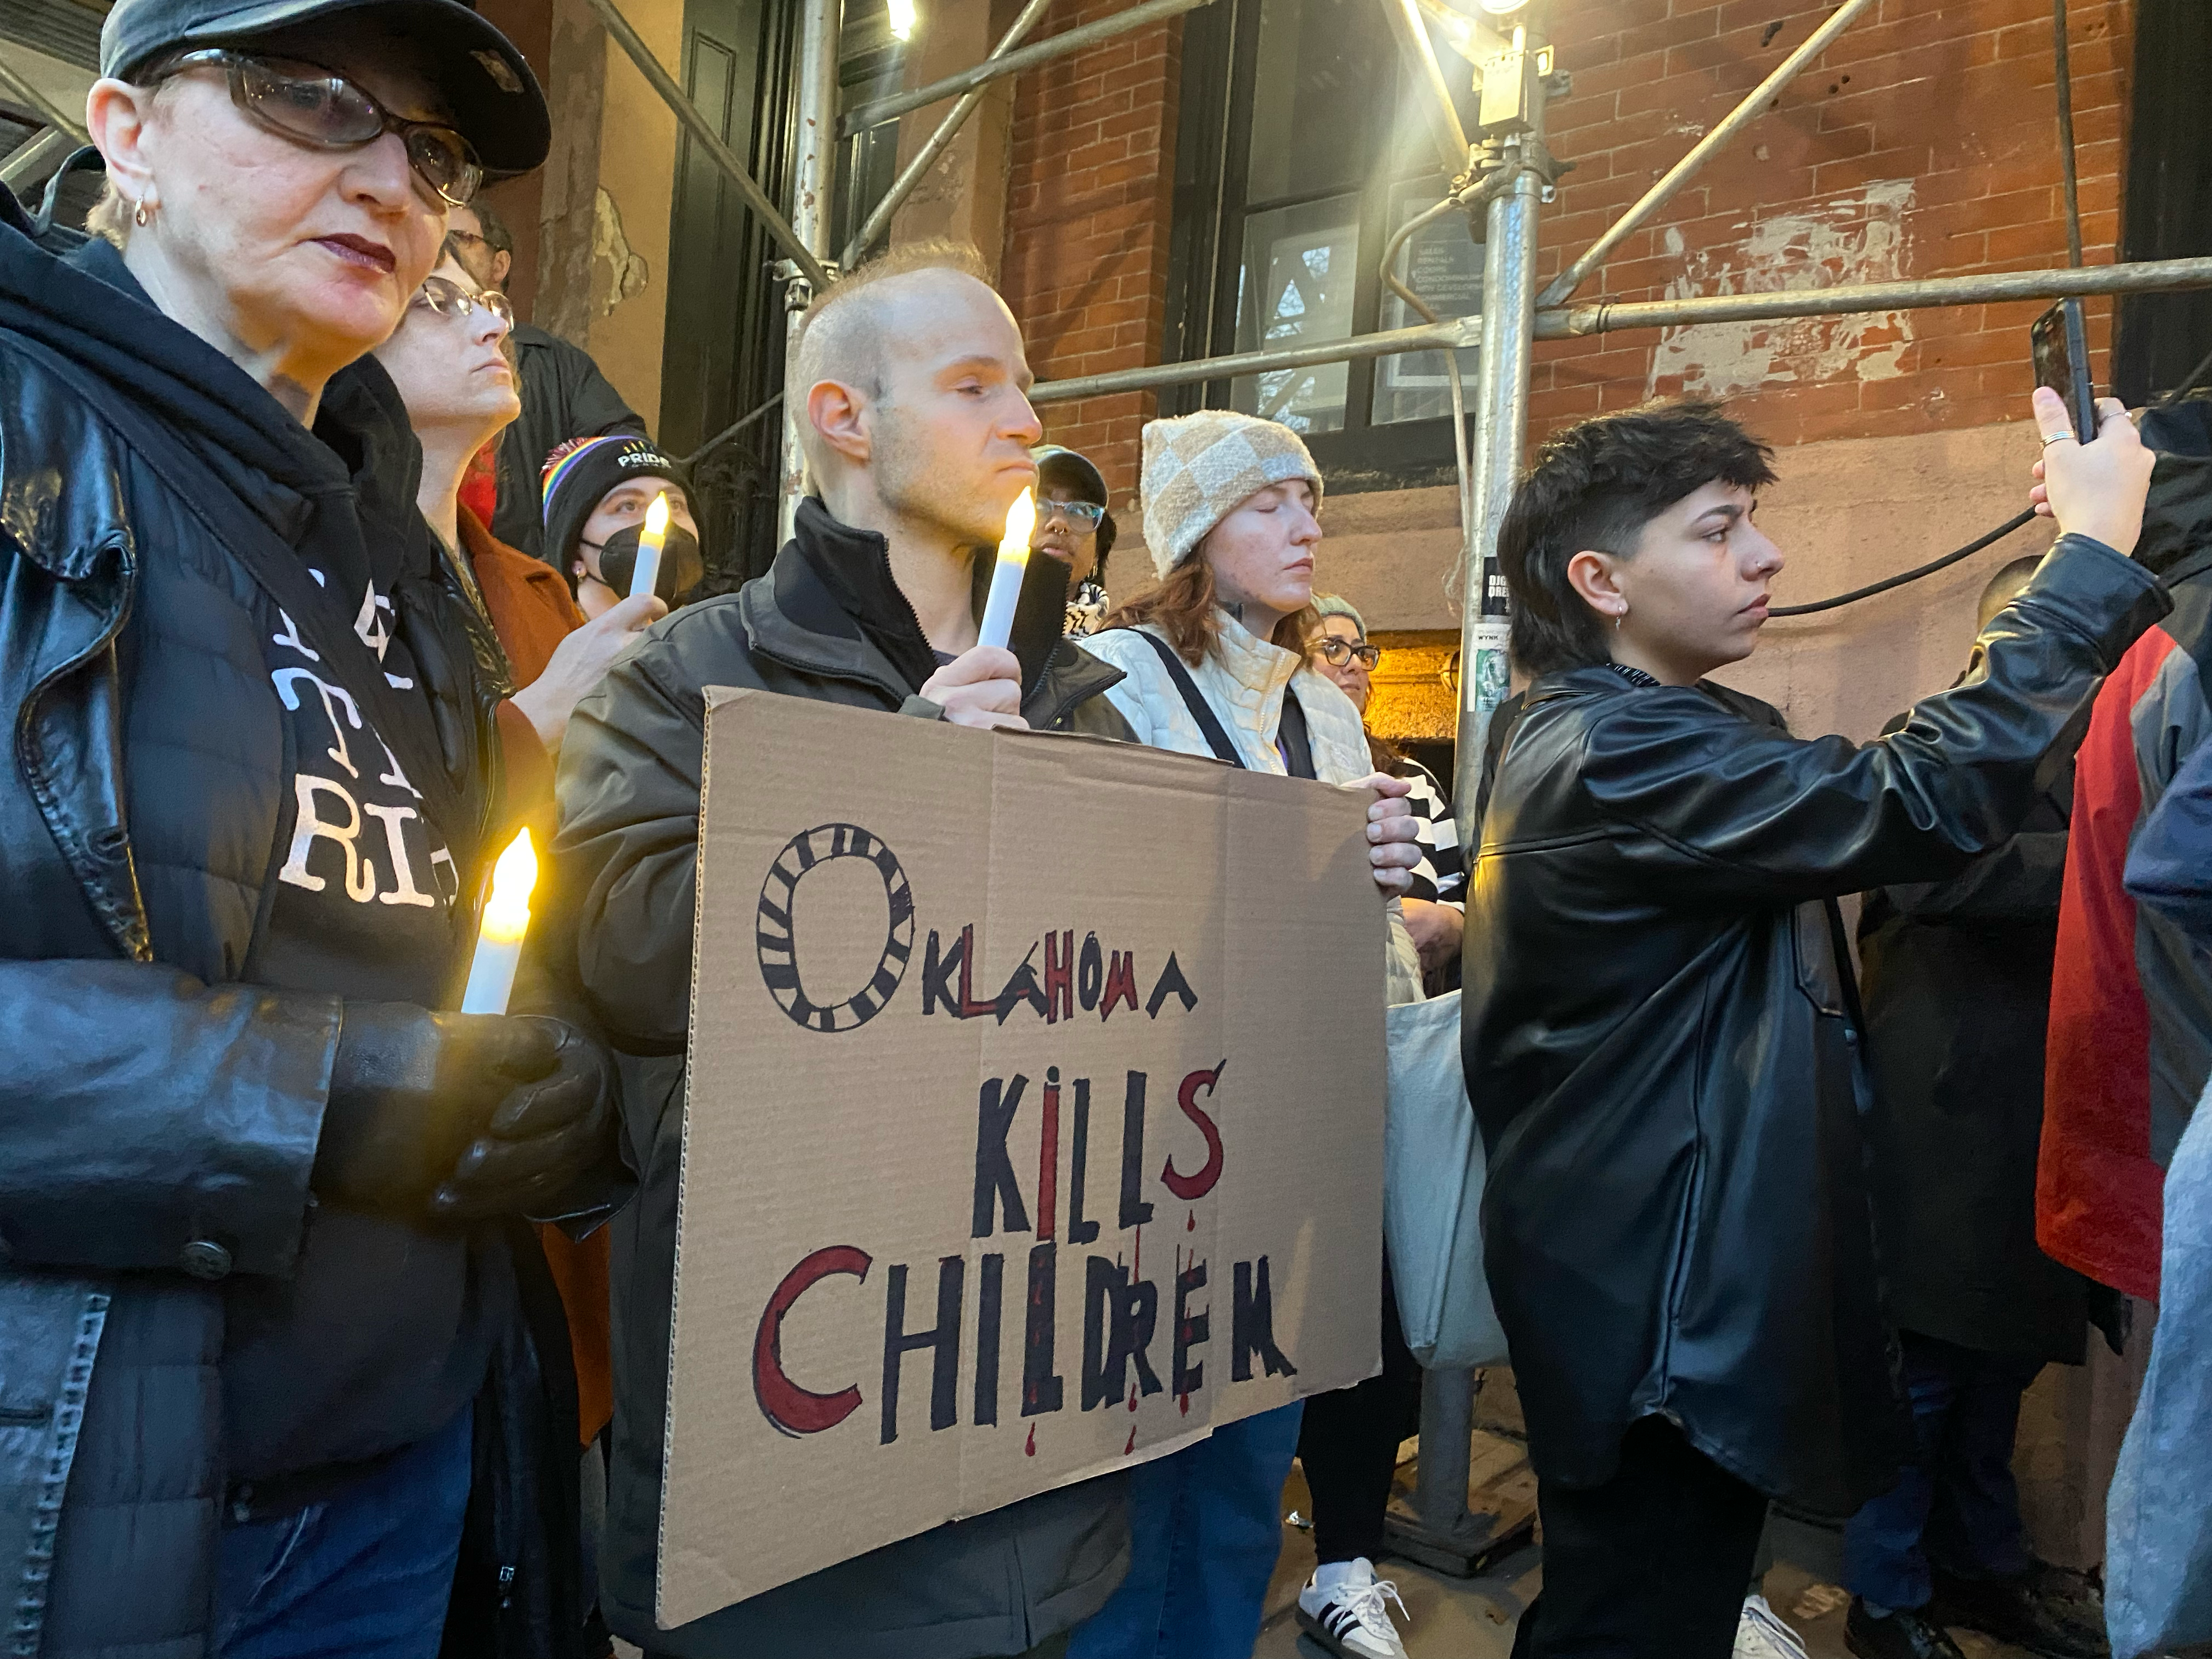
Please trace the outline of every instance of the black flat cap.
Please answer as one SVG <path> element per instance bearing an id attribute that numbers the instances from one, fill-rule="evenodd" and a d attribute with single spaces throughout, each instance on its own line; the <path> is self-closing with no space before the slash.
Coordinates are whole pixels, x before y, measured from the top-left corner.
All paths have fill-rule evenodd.
<path id="1" fill-rule="evenodd" d="M 126 79 L 159 54 L 218 46 L 252 46 L 256 38 L 341 16 L 367 15 L 421 49 L 420 64 L 448 110 L 453 123 L 473 147 L 489 175 L 512 176 L 540 167 L 550 149 L 550 115 L 544 94 L 526 59 L 498 28 L 459 0 L 117 0 L 101 28 L 100 74 Z"/>

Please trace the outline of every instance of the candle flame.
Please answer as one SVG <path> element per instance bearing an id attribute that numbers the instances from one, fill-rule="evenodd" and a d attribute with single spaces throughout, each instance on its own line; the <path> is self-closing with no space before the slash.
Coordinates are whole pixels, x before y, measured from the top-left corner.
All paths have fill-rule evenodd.
<path id="1" fill-rule="evenodd" d="M 646 515 L 644 531 L 645 535 L 659 539 L 665 537 L 670 517 L 667 493 L 664 491 L 656 495 Z M 534 861 L 532 866 L 534 873 Z"/>
<path id="2" fill-rule="evenodd" d="M 538 861 L 527 828 L 522 829 L 500 857 L 494 868 L 491 892 L 484 910 L 482 931 L 485 937 L 519 940 L 526 930 L 530 915 L 529 902 L 538 875 Z"/>
<path id="3" fill-rule="evenodd" d="M 1000 557 L 1026 564 L 1036 518 L 1033 490 L 1025 489 L 1010 507 L 1007 514 L 1005 532 L 1000 548 Z"/>

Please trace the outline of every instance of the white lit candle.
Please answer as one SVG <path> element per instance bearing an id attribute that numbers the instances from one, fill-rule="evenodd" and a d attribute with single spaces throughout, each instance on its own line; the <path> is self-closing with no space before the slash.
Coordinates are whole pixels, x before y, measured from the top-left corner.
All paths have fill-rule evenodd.
<path id="1" fill-rule="evenodd" d="M 635 599 L 654 592 L 670 515 L 666 492 L 658 494 L 647 513 L 629 597 Z"/>
<path id="2" fill-rule="evenodd" d="M 1004 648 L 1008 645 L 1018 600 L 1030 552 L 1030 539 L 1036 520 L 1033 493 L 1026 488 L 1010 508 L 980 628 L 979 645 Z"/>
<path id="3" fill-rule="evenodd" d="M 530 921 L 529 901 L 537 878 L 538 865 L 527 828 L 521 830 L 495 865 L 491 892 L 483 915 L 479 937 L 460 1011 L 471 1014 L 504 1014 L 507 1010 L 522 945 Z"/>

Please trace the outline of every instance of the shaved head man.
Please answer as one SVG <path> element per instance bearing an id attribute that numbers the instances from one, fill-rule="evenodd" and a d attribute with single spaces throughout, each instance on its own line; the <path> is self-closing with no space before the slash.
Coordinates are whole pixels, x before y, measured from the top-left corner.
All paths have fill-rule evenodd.
<path id="1" fill-rule="evenodd" d="M 1133 733 L 1102 693 L 1122 675 L 1064 640 L 1024 678 L 1012 653 L 977 646 L 976 558 L 999 541 L 1008 507 L 1036 475 L 1028 451 L 1040 437 L 1019 331 L 971 251 L 939 245 L 905 249 L 846 276 L 811 309 L 790 383 L 812 487 L 769 571 L 739 591 L 694 604 L 647 631 L 575 710 L 563 745 L 555 912 L 544 923 L 547 957 L 572 969 L 583 998 L 617 1040 L 625 1129 L 643 1162 L 637 1199 L 613 1233 L 615 1427 L 600 1606 L 616 1634 L 672 1659 L 723 1659 L 757 1654 L 942 1659 L 1015 1653 L 1057 1637 L 1101 1607 L 1121 1576 L 1128 1546 L 1121 1475 L 1078 1484 L 888 1546 L 672 1631 L 656 1628 L 653 1576 L 670 1345 L 670 1316 L 691 963 L 705 686 L 739 686 L 971 726 L 1027 723 L 1126 739 Z"/>
<path id="2" fill-rule="evenodd" d="M 1042 433 L 1025 394 L 1032 380 L 1018 329 L 1004 302 L 985 282 L 973 257 L 924 245 L 860 270 L 815 303 L 802 332 L 793 389 L 805 399 L 799 428 L 814 491 L 839 522 L 887 537 L 892 570 L 934 648 L 957 654 L 976 642 L 971 605 L 973 550 L 997 544 L 1010 505 L 1037 477 L 1029 451 Z"/>

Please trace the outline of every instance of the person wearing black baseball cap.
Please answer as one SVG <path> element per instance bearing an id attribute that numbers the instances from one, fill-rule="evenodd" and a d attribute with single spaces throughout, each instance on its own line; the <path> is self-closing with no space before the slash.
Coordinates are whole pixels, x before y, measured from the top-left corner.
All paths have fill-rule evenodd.
<path id="1" fill-rule="evenodd" d="M 556 1459 L 507 1454 L 573 1436 L 546 1382 L 568 1351 L 517 1323 L 544 1273 L 526 1218 L 587 1223 L 623 1193 L 605 1051 L 562 1019 L 459 1012 L 500 797 L 495 714 L 508 676 L 416 507 L 420 451 L 391 376 L 366 355 L 391 335 L 436 261 L 448 214 L 489 173 L 536 166 L 547 149 L 544 101 L 522 59 L 491 26 L 449 0 L 118 0 L 84 118 L 108 175 L 92 240 L 58 258 L 0 188 L 0 718 L 13 734 L 0 784 L 0 1304 L 9 1435 L 0 1447 L 0 1577 L 28 1589 L 10 1603 L 13 1651 L 428 1659 L 453 1614 L 471 1650 L 576 1651 L 574 1501 Z M 461 1547 L 465 1507 L 500 1539 L 496 1561 Z M 554 1563 L 502 1588 L 498 1562 Z"/>
<path id="2" fill-rule="evenodd" d="M 1117 535 L 1102 473 L 1087 457 L 1065 447 L 1047 444 L 1030 451 L 1039 468 L 1036 526 L 1032 537 L 1032 550 L 1051 551 L 1067 560 L 1072 569 L 1066 631 L 1070 638 L 1082 638 L 1096 631 L 1110 605 L 1104 587 L 1106 561 Z"/>

